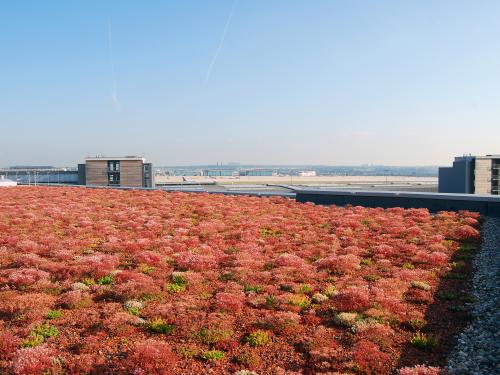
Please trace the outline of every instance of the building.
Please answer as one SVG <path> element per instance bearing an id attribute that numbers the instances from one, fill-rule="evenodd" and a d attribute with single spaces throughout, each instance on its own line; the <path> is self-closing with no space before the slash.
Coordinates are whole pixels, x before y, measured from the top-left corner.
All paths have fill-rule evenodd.
<path id="1" fill-rule="evenodd" d="M 82 185 L 105 186 L 142 187 L 154 187 L 154 175 L 151 163 L 146 163 L 144 158 L 135 156 L 117 157 L 108 157 L 98 156 L 96 157 L 90 157 L 85 159 L 85 164 L 78 164 L 78 183 Z"/>
<path id="2" fill-rule="evenodd" d="M 475 172 L 474 185 L 476 194 L 488 194 L 499 195 L 499 181 L 500 159 L 500 155 L 488 155 L 484 156 L 480 156 L 476 157 L 475 166 Z"/>
<path id="3" fill-rule="evenodd" d="M 456 157 L 452 167 L 445 167 L 439 168 L 439 192 L 446 193 L 486 194 L 499 195 L 499 183 L 500 155 L 487 155 L 483 156 L 470 156 Z"/>
<path id="4" fill-rule="evenodd" d="M 310 171 L 300 171 L 298 172 L 298 176 L 303 177 L 315 177 L 317 175 L 316 171 L 312 170 L 308 170 Z"/>
<path id="5" fill-rule="evenodd" d="M 474 194 L 474 175 L 475 157 L 471 156 L 464 156 L 462 157 L 455 157 L 452 167 L 443 167 L 439 168 L 438 191 L 444 193 L 461 193 Z"/>
<path id="6" fill-rule="evenodd" d="M 23 185 L 59 184 L 65 184 L 74 185 L 78 183 L 78 174 L 76 168 L 60 168 L 48 166 L 17 166 L 15 167 L 4 168 L 0 169 L 0 176 L 2 175 L 11 180 Z"/>

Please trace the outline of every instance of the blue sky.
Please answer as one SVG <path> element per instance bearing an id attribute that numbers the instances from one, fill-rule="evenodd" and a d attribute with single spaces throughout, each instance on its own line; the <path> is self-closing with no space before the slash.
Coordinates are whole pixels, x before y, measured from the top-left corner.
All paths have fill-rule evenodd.
<path id="1" fill-rule="evenodd" d="M 409 1 L 264 0 L 176 1 L 0 1 L 0 166 L 19 164 L 73 165 L 91 154 L 125 155 L 142 153 L 157 166 L 224 162 L 292 164 L 338 164 L 439 165 L 450 164 L 454 155 L 500 153 L 500 1 L 421 0 Z"/>

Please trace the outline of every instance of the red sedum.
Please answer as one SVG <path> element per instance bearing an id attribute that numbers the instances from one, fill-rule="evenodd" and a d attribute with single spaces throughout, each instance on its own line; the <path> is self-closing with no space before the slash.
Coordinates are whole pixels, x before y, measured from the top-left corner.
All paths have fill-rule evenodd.
<path id="1" fill-rule="evenodd" d="M 237 197 L 217 195 L 74 188 L 19 187 L 2 189 L 0 197 L 0 373 L 30 374 L 51 373 L 183 374 L 188 373 L 226 374 L 249 368 L 259 373 L 280 374 L 293 369 L 314 372 L 351 372 L 383 374 L 397 370 L 398 361 L 414 333 L 406 328 L 410 322 L 423 320 L 440 284 L 440 277 L 452 269 L 451 258 L 462 242 L 478 240 L 479 215 L 468 212 L 443 212 L 433 215 L 424 209 L 317 206 L 282 198 Z M 417 366 L 401 369 L 399 374 L 438 374 L 438 368 Z"/>

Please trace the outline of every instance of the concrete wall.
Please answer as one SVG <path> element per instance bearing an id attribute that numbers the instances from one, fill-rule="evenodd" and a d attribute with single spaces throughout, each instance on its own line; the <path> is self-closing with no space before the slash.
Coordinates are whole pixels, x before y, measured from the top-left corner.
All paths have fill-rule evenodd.
<path id="1" fill-rule="evenodd" d="M 475 193 L 478 194 L 491 194 L 491 190 L 492 182 L 491 184 L 492 170 L 492 158 L 476 158 L 474 179 Z"/>

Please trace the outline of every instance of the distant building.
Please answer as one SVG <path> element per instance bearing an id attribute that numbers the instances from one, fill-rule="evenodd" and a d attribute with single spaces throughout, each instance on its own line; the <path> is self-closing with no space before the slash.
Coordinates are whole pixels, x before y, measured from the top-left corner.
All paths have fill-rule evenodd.
<path id="1" fill-rule="evenodd" d="M 300 171 L 298 172 L 298 176 L 303 177 L 315 177 L 317 175 L 316 171 L 312 170 L 310 171 Z"/>
<path id="2" fill-rule="evenodd" d="M 14 170 L 51 170 L 58 169 L 57 167 L 51 166 L 32 166 L 28 165 L 26 166 L 19 165 L 17 166 L 12 166 L 7 169 Z"/>
<path id="3" fill-rule="evenodd" d="M 439 168 L 439 192 L 448 193 L 488 194 L 499 195 L 499 183 L 500 155 L 487 155 L 483 156 L 470 156 L 456 157 L 452 167 L 445 167 Z"/>
<path id="4" fill-rule="evenodd" d="M 78 174 L 76 168 L 63 168 L 39 166 L 19 166 L 17 167 L 12 167 L 0 169 L 0 175 L 3 175 L 7 178 L 21 185 L 60 184 L 66 184 L 73 185 L 78 183 Z"/>
<path id="5" fill-rule="evenodd" d="M 90 157 L 85 159 L 85 164 L 78 164 L 78 182 L 82 185 L 107 186 L 142 187 L 154 187 L 154 173 L 151 163 L 146 163 L 144 158 L 135 156 L 117 157 L 99 157 Z"/>

